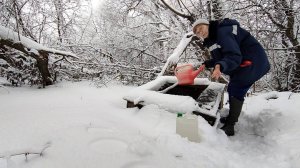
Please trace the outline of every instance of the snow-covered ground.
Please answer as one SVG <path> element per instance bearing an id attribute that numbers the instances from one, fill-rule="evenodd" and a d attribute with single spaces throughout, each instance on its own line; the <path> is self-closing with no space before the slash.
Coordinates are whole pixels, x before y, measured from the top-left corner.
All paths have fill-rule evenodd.
<path id="1" fill-rule="evenodd" d="M 300 164 L 300 94 L 271 92 L 250 97 L 246 99 L 240 121 L 236 128 L 237 132 L 236 136 L 228 138 L 223 132 L 212 127 L 203 119 L 199 118 L 199 126 L 201 138 L 201 143 L 190 142 L 176 134 L 175 126 L 176 122 L 176 114 L 160 109 L 155 105 L 148 105 L 140 110 L 136 108 L 126 109 L 126 102 L 121 98 L 133 88 L 115 85 L 104 88 L 97 88 L 86 82 L 79 83 L 61 83 L 44 89 L 28 88 L 8 88 L 0 87 L 0 168 L 117 168 L 248 168 L 256 167 L 263 168 L 298 168 Z M 26 162 L 25 156 L 15 154 L 40 152 L 44 150 L 43 155 L 29 154 Z"/>

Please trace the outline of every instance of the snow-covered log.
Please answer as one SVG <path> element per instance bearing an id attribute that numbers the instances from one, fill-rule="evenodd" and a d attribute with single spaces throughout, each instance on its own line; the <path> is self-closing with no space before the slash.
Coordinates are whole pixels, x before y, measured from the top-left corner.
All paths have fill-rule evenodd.
<path id="1" fill-rule="evenodd" d="M 1 48 L 4 48 L 8 47 L 13 48 L 24 53 L 26 55 L 34 58 L 37 62 L 37 66 L 41 75 L 43 79 L 43 86 L 50 85 L 54 82 L 53 81 L 51 75 L 48 68 L 48 60 L 49 54 L 52 54 L 61 55 L 65 57 L 70 57 L 77 58 L 75 54 L 68 52 L 58 50 L 46 47 L 32 40 L 17 33 L 12 30 L 7 28 L 0 25 L 0 44 Z"/>

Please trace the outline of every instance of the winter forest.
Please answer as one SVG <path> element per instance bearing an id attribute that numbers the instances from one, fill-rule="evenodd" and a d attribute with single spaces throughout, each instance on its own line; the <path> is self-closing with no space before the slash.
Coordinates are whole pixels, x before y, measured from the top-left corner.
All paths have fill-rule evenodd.
<path id="1" fill-rule="evenodd" d="M 139 85 L 151 81 L 158 75 L 167 59 L 174 51 L 184 34 L 190 32 L 192 23 L 198 18 L 205 18 L 209 20 L 228 18 L 237 19 L 242 26 L 261 42 L 267 53 L 271 64 L 271 70 L 265 77 L 255 84 L 254 91 L 269 90 L 299 92 L 300 88 L 300 39 L 299 34 L 300 30 L 300 2 L 295 0 L 230 0 L 226 1 L 220 0 L 196 1 L 192 0 L 155 0 L 151 1 L 137 0 L 104 0 L 97 3 L 87 0 L 53 0 L 49 1 L 31 0 L 0 0 L 0 16 L 1 22 L 0 37 L 0 76 L 5 78 L 14 86 L 32 85 L 45 86 L 64 80 L 74 81 L 87 80 L 95 81 L 99 85 L 104 85 L 111 80 L 117 80 L 126 85 Z M 210 57 L 199 39 L 193 38 L 182 54 L 179 62 L 202 62 Z M 17 32 L 17 37 L 13 39 L 7 38 L 7 32 Z M 26 38 L 27 44 L 19 39 Z"/>
<path id="2" fill-rule="evenodd" d="M 0 0 L 0 168 L 173 168 L 299 168 L 300 158 L 300 0 L 295 0 Z M 182 84 L 177 71 L 180 66 L 190 73 L 192 83 Z M 213 32 L 219 36 L 226 34 L 223 43 L 219 40 L 209 47 L 206 39 L 211 40 L 208 31 Z M 254 66 L 242 67 L 247 55 L 261 55 L 252 58 Z M 270 63 L 270 69 L 260 80 L 254 80 L 254 69 L 260 69 L 259 76 L 269 68 L 268 59 Z M 205 63 L 216 56 L 223 57 L 209 69 Z M 193 24 L 198 23 L 200 17 L 204 24 L 197 24 L 195 32 Z M 242 32 L 247 38 L 242 47 Z M 216 81 L 213 76 L 215 72 L 220 75 Z M 253 83 L 243 83 L 244 77 Z M 237 50 L 237 54 L 231 50 L 233 45 Z M 231 79 L 225 72 L 226 66 Z M 211 31 L 215 23 L 216 31 Z M 241 63 L 235 60 L 241 58 Z M 238 82 L 234 83 L 235 76 Z"/>

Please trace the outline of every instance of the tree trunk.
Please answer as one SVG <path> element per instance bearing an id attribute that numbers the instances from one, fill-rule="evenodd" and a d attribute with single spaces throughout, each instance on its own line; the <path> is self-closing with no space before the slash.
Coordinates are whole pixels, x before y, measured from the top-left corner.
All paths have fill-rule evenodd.
<path id="1" fill-rule="evenodd" d="M 300 47 L 298 44 L 298 48 L 297 46 L 295 50 L 296 54 L 295 52 L 296 57 L 295 70 L 295 74 L 292 86 L 293 89 L 298 89 L 299 92 L 300 88 Z"/>
<path id="2" fill-rule="evenodd" d="M 53 79 L 52 81 L 51 75 L 48 68 L 48 58 L 49 54 L 47 52 L 43 51 L 39 51 L 40 55 L 41 56 L 36 59 L 37 61 L 37 66 L 39 70 L 43 80 L 43 87 L 50 85 L 54 84 L 53 83 Z"/>
<path id="3" fill-rule="evenodd" d="M 57 24 L 57 29 L 59 41 L 62 43 L 63 42 L 64 30 L 64 25 L 63 10 L 63 6 L 61 1 L 60 0 L 57 0 L 53 1 L 55 7 L 57 18 L 56 17 L 57 21 L 56 20 Z"/>
<path id="4" fill-rule="evenodd" d="M 47 51 L 43 51 L 43 50 L 38 51 L 39 55 L 36 54 L 32 52 L 29 53 L 27 48 L 21 43 L 17 43 L 11 40 L 7 39 L 1 39 L 0 37 L 0 46 L 8 46 L 15 49 L 20 51 L 24 53 L 29 56 L 33 57 L 37 62 L 37 66 L 42 77 L 43 82 L 43 86 L 47 86 L 53 84 L 52 78 L 48 68 L 48 57 L 49 55 Z"/>

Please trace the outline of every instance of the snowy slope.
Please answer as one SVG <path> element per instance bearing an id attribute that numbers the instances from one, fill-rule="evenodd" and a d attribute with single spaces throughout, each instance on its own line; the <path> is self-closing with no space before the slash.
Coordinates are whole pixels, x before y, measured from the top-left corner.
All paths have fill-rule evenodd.
<path id="1" fill-rule="evenodd" d="M 237 135 L 229 138 L 221 131 L 209 126 L 204 119 L 199 118 L 199 124 L 201 139 L 201 143 L 193 143 L 175 133 L 176 114 L 168 112 L 153 105 L 146 106 L 140 110 L 136 108 L 130 109 L 125 108 L 126 102 L 121 98 L 133 88 L 121 86 L 111 86 L 107 88 L 96 88 L 85 82 L 80 83 L 61 83 L 46 89 L 26 88 L 8 88 L 9 92 L 5 89 L 0 87 L 0 155 L 0 168 L 13 168 L 17 167 L 28 168 L 97 168 L 101 167 L 110 168 L 206 168 L 297 168 L 300 164 L 300 112 L 300 95 L 298 94 L 272 92 L 250 97 L 246 99 L 242 114 L 237 129 Z M 27 152 L 39 152 L 46 146 L 50 146 L 44 150 L 42 158 L 38 155 L 29 155 L 26 162 L 24 155 L 10 156 L 15 154 Z M 278 99 L 268 99 L 276 96 Z"/>

